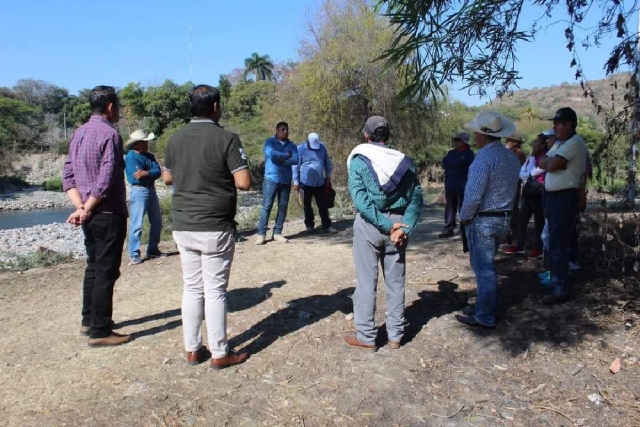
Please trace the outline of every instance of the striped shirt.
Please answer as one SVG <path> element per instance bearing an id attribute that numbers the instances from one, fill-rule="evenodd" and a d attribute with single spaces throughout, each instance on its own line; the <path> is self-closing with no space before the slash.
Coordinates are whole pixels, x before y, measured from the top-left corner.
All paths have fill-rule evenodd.
<path id="1" fill-rule="evenodd" d="M 63 191 L 67 191 L 75 187 L 79 192 L 84 203 L 91 196 L 102 199 L 93 211 L 97 213 L 108 213 L 121 215 L 127 217 L 126 192 L 124 174 L 125 164 L 123 154 L 123 141 L 116 128 L 104 118 L 98 115 L 93 115 L 86 124 L 79 127 L 74 133 L 70 141 L 69 154 L 63 169 Z"/>
<path id="2" fill-rule="evenodd" d="M 383 192 L 380 186 L 363 159 L 359 157 L 354 157 L 350 164 L 348 172 L 348 187 L 355 207 L 363 219 L 382 231 L 388 233 L 393 225 L 393 221 L 384 213 L 391 212 L 404 212 L 402 220 L 408 227 L 402 229 L 407 235 L 411 233 L 417 224 L 423 203 L 422 189 L 413 167 L 406 173 L 400 182 L 397 189 L 388 195 Z"/>
<path id="3" fill-rule="evenodd" d="M 464 200 L 460 213 L 460 220 L 471 220 L 479 212 L 498 212 L 511 211 L 519 180 L 520 162 L 499 140 L 488 144 L 477 152 L 475 159 L 470 167 L 467 185 L 465 189 Z"/>

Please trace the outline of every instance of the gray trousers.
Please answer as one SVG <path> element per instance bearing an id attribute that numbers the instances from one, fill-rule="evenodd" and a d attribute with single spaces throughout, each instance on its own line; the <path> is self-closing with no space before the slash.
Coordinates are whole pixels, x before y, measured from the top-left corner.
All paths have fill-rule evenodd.
<path id="1" fill-rule="evenodd" d="M 391 242 L 390 236 L 384 234 L 374 226 L 364 220 L 358 214 L 354 223 L 354 231 L 353 254 L 357 277 L 357 286 L 353 297 L 354 309 L 354 318 L 358 341 L 367 344 L 374 344 L 377 333 L 377 326 L 375 322 L 376 297 L 378 278 L 379 262 L 382 266 L 386 293 L 386 327 L 389 340 L 399 342 L 403 336 L 405 321 L 404 309 L 405 297 L 405 254 L 406 244 L 397 249 Z M 401 222 L 401 215 L 388 214 L 389 218 L 394 222 Z"/>

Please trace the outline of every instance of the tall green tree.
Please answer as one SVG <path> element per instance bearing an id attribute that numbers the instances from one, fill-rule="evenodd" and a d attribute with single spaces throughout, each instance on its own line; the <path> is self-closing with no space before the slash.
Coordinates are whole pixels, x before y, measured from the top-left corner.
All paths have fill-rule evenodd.
<path id="1" fill-rule="evenodd" d="M 153 123 L 149 123 L 149 127 L 157 134 L 161 134 L 165 129 L 171 126 L 176 126 L 187 122 L 191 116 L 189 105 L 189 96 L 193 85 L 189 82 L 179 85 L 168 79 L 161 86 L 151 86 L 146 88 L 143 96 L 144 108 L 147 114 L 153 118 Z"/>
<path id="2" fill-rule="evenodd" d="M 232 84 L 229 80 L 227 76 L 223 74 L 222 73 L 219 77 L 218 85 L 217 89 L 219 90 L 223 103 L 224 102 L 228 101 L 229 97 L 230 97 L 232 88 Z"/>
<path id="3" fill-rule="evenodd" d="M 261 56 L 254 52 L 250 57 L 245 59 L 245 70 L 244 75 L 245 79 L 252 75 L 255 81 L 275 81 L 273 72 L 274 66 L 268 55 Z"/>

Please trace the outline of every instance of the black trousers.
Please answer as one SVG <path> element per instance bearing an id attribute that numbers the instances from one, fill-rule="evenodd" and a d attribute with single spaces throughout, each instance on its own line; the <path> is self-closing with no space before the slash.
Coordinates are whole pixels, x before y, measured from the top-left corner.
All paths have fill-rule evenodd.
<path id="1" fill-rule="evenodd" d="M 303 185 L 301 187 L 303 191 L 303 199 L 305 222 L 306 227 L 311 228 L 315 226 L 315 220 L 312 205 L 312 200 L 315 199 L 321 219 L 321 225 L 323 229 L 328 229 L 332 223 L 329 214 L 324 193 L 324 186 L 314 187 Z"/>
<path id="2" fill-rule="evenodd" d="M 455 229 L 457 224 L 456 220 L 457 214 L 461 208 L 463 203 L 464 195 L 464 191 L 452 190 L 445 190 L 445 229 L 451 230 Z"/>
<path id="3" fill-rule="evenodd" d="M 545 221 L 544 214 L 544 204 L 542 196 L 535 198 L 521 197 L 520 206 L 518 219 L 519 223 L 517 237 L 517 246 L 520 248 L 525 248 L 527 227 L 532 214 L 534 217 L 535 229 L 534 244 L 534 248 L 539 251 L 543 251 L 543 244 L 541 238 L 541 234 L 544 228 Z"/>
<path id="4" fill-rule="evenodd" d="M 520 211 L 520 203 L 522 188 L 522 182 L 519 178 L 518 182 L 516 194 L 514 200 L 511 214 L 510 231 L 508 242 L 510 245 L 512 241 L 512 237 L 516 237 L 518 232 Z"/>
<path id="5" fill-rule="evenodd" d="M 90 326 L 90 338 L 105 338 L 112 334 L 111 325 L 113 306 L 113 293 L 115 282 L 119 277 L 124 243 L 127 230 L 127 217 L 113 214 L 96 213 L 81 225 L 85 236 L 85 245 L 87 256 L 87 262 L 83 285 L 82 326 Z"/>

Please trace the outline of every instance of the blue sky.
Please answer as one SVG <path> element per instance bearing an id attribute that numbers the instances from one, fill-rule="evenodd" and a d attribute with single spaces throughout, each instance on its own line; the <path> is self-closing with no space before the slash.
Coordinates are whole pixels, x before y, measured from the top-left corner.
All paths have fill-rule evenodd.
<path id="1" fill-rule="evenodd" d="M 159 0 L 116 0 L 106 3 L 71 0 L 52 0 L 10 1 L 0 1 L 0 41 L 0 57 L 3 65 L 0 69 L 0 86 L 13 86 L 19 78 L 37 78 L 70 89 L 73 93 L 102 83 L 121 87 L 132 81 L 145 85 L 158 84 L 169 78 L 181 84 L 189 80 L 189 24 L 193 25 L 193 80 L 197 83 L 217 84 L 218 76 L 242 66 L 245 58 L 253 52 L 270 55 L 274 61 L 295 60 L 300 40 L 307 37 L 307 24 L 313 17 L 322 0 L 247 0 L 243 1 Z M 519 66 L 523 79 L 519 85 L 523 88 L 540 87 L 574 81 L 563 33 L 566 25 L 561 22 L 541 32 L 535 42 L 521 45 L 518 50 Z M 606 41 L 601 48 L 588 50 L 581 57 L 588 79 L 604 78 L 602 68 L 612 43 Z M 472 105 L 485 102 L 460 91 L 454 91 L 453 97 Z M 533 16 L 532 10 L 524 10 L 522 21 Z M 635 20 L 630 28 L 638 27 Z"/>

